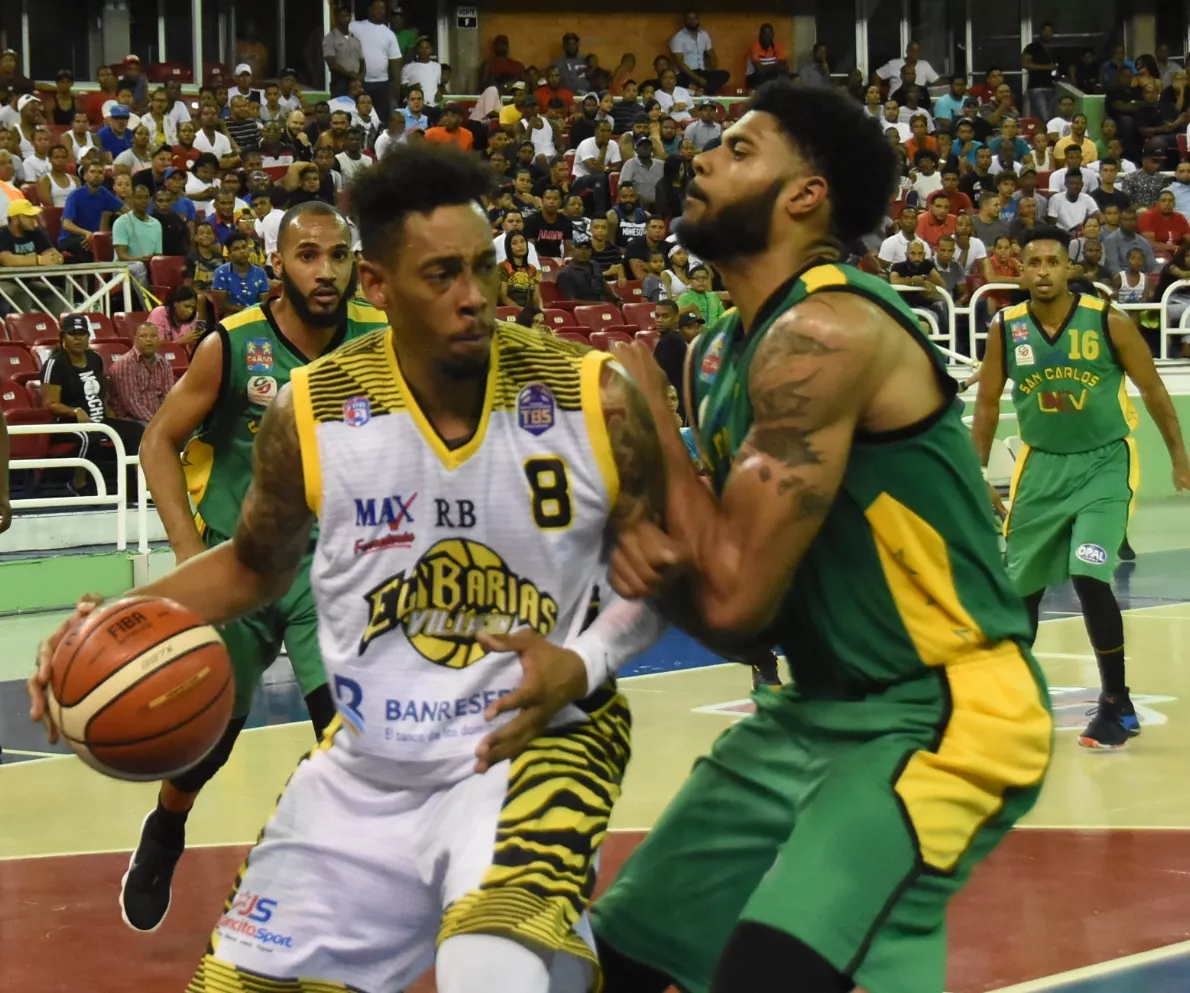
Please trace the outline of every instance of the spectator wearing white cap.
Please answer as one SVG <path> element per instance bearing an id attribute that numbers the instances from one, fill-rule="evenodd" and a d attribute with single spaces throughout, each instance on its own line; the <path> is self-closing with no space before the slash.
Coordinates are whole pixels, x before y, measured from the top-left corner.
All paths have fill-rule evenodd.
<path id="1" fill-rule="evenodd" d="M 415 40 L 413 60 L 405 63 L 401 71 L 401 83 L 403 87 L 420 86 L 427 102 L 432 105 L 436 102 L 437 96 L 441 81 L 441 67 L 433 58 L 432 46 L 429 38 L 423 35 Z"/>
<path id="2" fill-rule="evenodd" d="M 238 95 L 253 103 L 260 104 L 263 99 L 263 91 L 252 88 L 253 74 L 252 67 L 246 61 L 236 65 L 234 69 L 236 84 L 228 90 L 228 106 L 232 99 Z"/>
<path id="3" fill-rule="evenodd" d="M 393 95 L 400 82 L 402 54 L 396 36 L 386 22 L 386 0 L 372 0 L 368 7 L 368 16 L 366 20 L 353 20 L 350 25 L 350 31 L 360 42 L 364 60 L 364 89 L 372 96 L 375 108 L 381 120 L 387 120 L 394 102 Z"/>
<path id="4" fill-rule="evenodd" d="M 17 109 L 19 116 L 18 131 L 20 135 L 20 154 L 23 159 L 28 158 L 34 154 L 34 137 L 38 128 L 45 123 L 43 104 L 36 95 L 29 93 L 20 97 L 17 103 Z"/>

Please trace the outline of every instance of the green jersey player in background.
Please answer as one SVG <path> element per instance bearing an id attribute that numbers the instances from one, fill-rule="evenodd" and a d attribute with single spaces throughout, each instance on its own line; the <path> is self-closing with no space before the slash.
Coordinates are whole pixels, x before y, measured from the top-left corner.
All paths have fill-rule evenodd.
<path id="1" fill-rule="evenodd" d="M 1024 597 L 1035 633 L 1043 591 L 1070 578 L 1080 601 L 1088 634 L 1099 665 L 1101 684 L 1099 705 L 1078 742 L 1087 748 L 1118 749 L 1141 730 L 1126 684 L 1123 619 L 1111 585 L 1136 495 L 1139 475 L 1124 374 L 1133 380 L 1164 439 L 1173 464 L 1173 481 L 1177 490 L 1190 489 L 1190 469 L 1177 416 L 1145 341 L 1131 320 L 1097 296 L 1072 293 L 1067 285 L 1068 236 L 1055 228 L 1036 227 L 1022 239 L 1022 282 L 1030 301 L 1002 309 L 989 326 L 973 431 L 977 451 L 985 465 L 995 436 L 1005 382 L 1011 379 L 1022 447 L 1013 472 L 1009 512 L 1004 522 L 1009 575 L 1017 592 Z"/>
<path id="2" fill-rule="evenodd" d="M 608 993 L 662 993 L 671 982 L 688 993 L 839 993 L 853 989 L 942 993 L 947 901 L 1036 798 L 1051 756 L 1052 722 L 1044 681 L 1029 651 L 1029 620 L 1006 575 L 977 457 L 955 403 L 956 385 L 910 309 L 886 283 L 837 262 L 843 245 L 878 227 L 893 190 L 897 163 L 879 128 L 841 92 L 769 83 L 715 149 L 697 157 L 677 236 L 693 253 L 715 264 L 738 309 L 709 327 L 690 358 L 688 401 L 714 486 L 704 487 L 664 406 L 663 375 L 648 351 L 629 344 L 617 354 L 648 396 L 661 439 L 667 482 L 665 533 L 647 524 L 617 539 L 610 580 L 624 597 L 657 596 L 664 610 L 702 639 L 734 641 L 737 654 L 758 642 L 782 647 L 793 679 L 779 690 L 755 694 L 757 711 L 720 737 L 592 912 Z M 663 567 L 683 555 L 685 568 Z"/>
<path id="3" fill-rule="evenodd" d="M 353 298 L 358 281 L 350 231 L 343 215 L 324 203 L 312 202 L 293 207 L 281 221 L 272 264 L 282 283 L 282 296 L 226 317 L 197 347 L 187 373 L 173 388 L 145 432 L 139 457 L 178 564 L 232 537 L 253 473 L 253 444 L 260 420 L 292 371 L 352 339 L 388 325 L 383 313 Z M 235 694 L 232 717 L 222 739 L 203 761 L 177 778 L 162 783 L 157 808 L 145 818 L 139 843 L 122 882 L 120 902 L 125 923 L 139 931 L 154 931 L 169 909 L 173 871 L 184 849 L 186 820 L 199 792 L 227 760 L 247 718 L 257 683 L 285 646 L 318 737 L 336 712 L 318 648 L 315 606 L 308 582 L 309 553 L 293 585 L 283 598 L 257 613 L 225 625 L 221 632 L 234 664 Z"/>

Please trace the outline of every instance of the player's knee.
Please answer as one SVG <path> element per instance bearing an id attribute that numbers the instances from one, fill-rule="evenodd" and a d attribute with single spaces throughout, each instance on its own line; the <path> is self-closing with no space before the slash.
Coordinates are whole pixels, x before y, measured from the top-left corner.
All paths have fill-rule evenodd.
<path id="1" fill-rule="evenodd" d="M 436 983 L 439 993 L 550 993 L 550 965 L 543 956 L 527 947 L 505 938 L 484 934 L 464 934 L 448 938 L 438 949 L 435 963 Z"/>
<path id="2" fill-rule="evenodd" d="M 719 960 L 710 989 L 711 993 L 812 993 L 847 993 L 855 988 L 853 982 L 833 967 L 825 958 L 798 939 L 777 929 L 754 922 L 741 922 L 735 928 Z"/>
<path id="3" fill-rule="evenodd" d="M 222 737 L 208 755 L 196 765 L 182 774 L 169 780 L 170 784 L 180 792 L 194 794 L 200 792 L 204 785 L 211 780 L 228 760 L 240 732 L 243 728 L 247 719 L 246 715 L 242 717 L 232 717 Z"/>

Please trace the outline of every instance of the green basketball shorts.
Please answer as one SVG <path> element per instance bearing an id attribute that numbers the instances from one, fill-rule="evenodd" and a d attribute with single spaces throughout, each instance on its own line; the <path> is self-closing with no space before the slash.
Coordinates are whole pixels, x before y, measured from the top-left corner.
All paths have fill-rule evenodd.
<path id="1" fill-rule="evenodd" d="M 1010 491 L 1010 512 L 1004 526 L 1008 574 L 1018 595 L 1025 596 L 1060 584 L 1072 576 L 1081 575 L 1111 583 L 1118 560 L 1118 551 L 1124 539 L 1139 479 L 1134 440 L 1130 437 L 1090 451 L 1070 454 L 1049 453 L 1024 446 L 1017 460 Z"/>

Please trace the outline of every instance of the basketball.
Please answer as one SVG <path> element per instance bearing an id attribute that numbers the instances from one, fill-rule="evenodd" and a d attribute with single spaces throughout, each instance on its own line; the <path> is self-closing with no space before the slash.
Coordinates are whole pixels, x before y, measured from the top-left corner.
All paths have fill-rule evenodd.
<path id="1" fill-rule="evenodd" d="M 217 630 L 188 609 L 166 599 L 141 597 L 123 599 L 96 609 L 63 638 L 52 657 L 48 698 L 49 714 L 74 752 L 91 767 L 111 777 L 132 781 L 154 781 L 173 777 L 199 762 L 218 742 L 231 715 L 234 687 L 230 658 Z"/>

